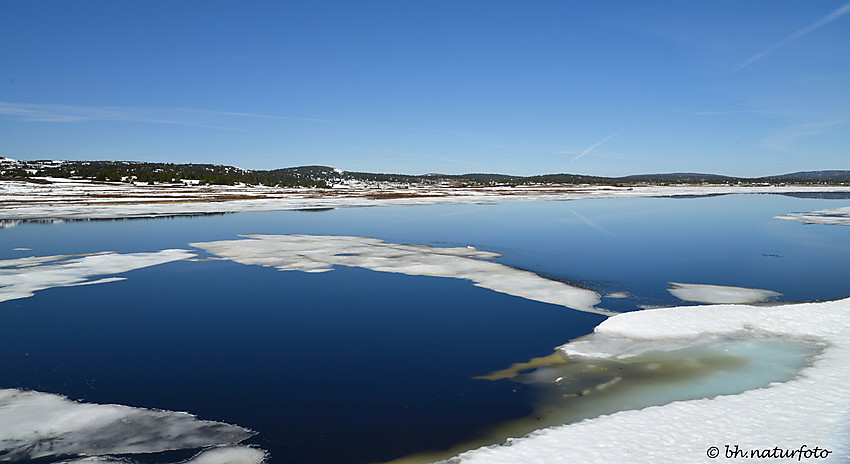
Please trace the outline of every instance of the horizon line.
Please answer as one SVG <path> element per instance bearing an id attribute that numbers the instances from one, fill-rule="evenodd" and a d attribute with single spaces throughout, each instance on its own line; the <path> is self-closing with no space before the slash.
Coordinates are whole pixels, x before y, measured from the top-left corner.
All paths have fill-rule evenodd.
<path id="1" fill-rule="evenodd" d="M 339 169 L 342 172 L 355 173 L 392 175 L 414 177 L 459 177 L 475 175 L 486 175 L 503 176 L 517 178 L 526 178 L 563 175 L 567 176 L 586 177 L 605 179 L 622 179 L 631 177 L 676 175 L 683 176 L 687 175 L 723 177 L 731 179 L 759 179 L 775 177 L 781 177 L 785 175 L 804 173 L 845 172 L 850 173 L 850 169 L 827 169 L 801 170 L 779 174 L 755 176 L 742 176 L 704 172 L 649 172 L 612 176 L 563 172 L 552 172 L 526 175 L 510 174 L 495 172 L 468 172 L 460 174 L 451 174 L 435 172 L 416 174 L 409 174 L 390 172 L 376 172 Z M 235 168 L 253 172 L 258 172 L 309 167 L 327 168 L 333 170 L 338 169 L 332 166 L 317 164 L 312 164 L 261 169 L 248 169 L 229 164 L 220 164 L 208 162 L 182 162 L 160 161 L 116 160 L 82 160 L 38 159 L 24 159 L 10 158 L 4 155 L 0 155 L 0 161 L 37 162 L 91 162 L 157 164 L 190 165 L 208 165 Z"/>

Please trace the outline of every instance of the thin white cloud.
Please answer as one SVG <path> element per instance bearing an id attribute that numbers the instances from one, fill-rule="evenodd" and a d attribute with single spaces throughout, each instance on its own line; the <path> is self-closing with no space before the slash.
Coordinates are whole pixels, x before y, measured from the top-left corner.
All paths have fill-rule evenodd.
<path id="1" fill-rule="evenodd" d="M 728 111 L 711 111 L 691 112 L 690 115 L 701 116 L 718 116 L 742 114 L 750 114 L 773 115 L 792 115 L 796 113 L 789 111 L 780 111 L 758 110 L 730 110 Z"/>
<path id="2" fill-rule="evenodd" d="M 744 68 L 763 57 L 774 50 L 792 41 L 816 30 L 850 12 L 850 3 L 847 3 L 811 24 L 795 32 L 770 46 L 761 52 L 751 57 L 736 68 L 736 72 Z"/>
<path id="3" fill-rule="evenodd" d="M 187 112 L 210 115 L 216 115 L 240 117 L 244 117 L 281 120 L 309 122 L 326 123 L 331 123 L 336 121 L 322 119 L 272 115 L 253 113 L 233 112 L 197 109 L 182 107 L 174 108 L 175 111 Z"/>
<path id="4" fill-rule="evenodd" d="M 128 120 L 129 116 L 126 110 L 122 112 L 116 108 L 108 107 L 88 107 L 65 105 L 0 102 L 0 114 L 12 116 L 26 121 L 47 122 L 77 122 L 95 120 Z"/>
<path id="5" fill-rule="evenodd" d="M 0 115 L 6 115 L 23 121 L 38 122 L 71 122 L 104 121 L 139 122 L 197 127 L 221 130 L 248 131 L 242 128 L 219 124 L 212 124 L 200 117 L 219 117 L 232 122 L 234 118 L 257 118 L 311 122 L 332 122 L 326 120 L 280 116 L 261 114 L 218 111 L 178 107 L 172 108 L 115 107 L 111 106 L 98 107 L 74 105 L 0 102 Z"/>
<path id="6" fill-rule="evenodd" d="M 620 134 L 613 134 L 609 136 L 594 144 L 587 148 L 578 155 L 573 158 L 569 163 L 572 163 L 588 154 L 601 145 L 611 139 L 615 137 Z"/>
<path id="7" fill-rule="evenodd" d="M 759 142 L 759 146 L 773 150 L 793 154 L 804 154 L 807 152 L 796 147 L 799 141 L 807 138 L 824 134 L 831 132 L 834 127 L 850 124 L 850 120 L 843 119 L 830 121 L 799 124 L 782 128 Z"/>

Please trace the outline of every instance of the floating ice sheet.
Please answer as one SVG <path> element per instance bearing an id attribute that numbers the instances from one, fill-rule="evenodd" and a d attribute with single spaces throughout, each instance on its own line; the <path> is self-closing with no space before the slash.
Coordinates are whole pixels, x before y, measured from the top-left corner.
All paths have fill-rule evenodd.
<path id="1" fill-rule="evenodd" d="M 737 394 L 697 400 L 684 401 L 638 410 L 623 411 L 573 424 L 540 430 L 522 438 L 509 440 L 509 446 L 491 446 L 463 453 L 451 462 L 496 464 L 522 462 L 600 462 L 613 463 L 656 462 L 710 462 L 706 455 L 716 446 L 723 458 L 726 444 L 747 450 L 815 448 L 832 451 L 822 462 L 848 462 L 850 453 L 850 391 L 846 387 L 850 382 L 850 299 L 830 302 L 761 307 L 734 305 L 681 307 L 631 312 L 614 316 L 601 323 L 590 338 L 562 348 L 572 355 L 611 360 L 631 350 L 630 356 L 650 350 L 669 350 L 679 348 L 690 338 L 694 343 L 715 336 L 729 336 L 740 339 L 776 336 L 803 342 L 817 341 L 824 349 L 810 367 L 806 367 L 793 379 Z"/>
<path id="2" fill-rule="evenodd" d="M 596 292 L 543 278 L 531 272 L 520 270 L 486 260 L 500 257 L 495 253 L 477 250 L 471 247 L 440 248 L 423 245 L 395 244 L 372 238 L 343 236 L 284 235 L 245 235 L 243 239 L 189 244 L 227 259 L 243 264 L 275 267 L 280 270 L 295 270 L 307 272 L 323 272 L 332 270 L 334 266 L 360 267 L 376 271 L 410 275 L 448 277 L 469 280 L 477 286 L 503 293 L 583 311 L 607 315 L 615 313 L 595 307 L 601 300 Z"/>
<path id="3" fill-rule="evenodd" d="M 194 257 L 193 253 L 187 250 L 169 249 L 156 252 L 119 254 L 110 252 L 85 255 L 59 255 L 0 260 L 0 302 L 14 299 L 31 297 L 35 291 L 56 287 L 64 287 L 112 282 L 124 279 L 119 277 L 110 277 L 95 279 L 94 277 L 121 273 L 178 260 Z"/>
<path id="4" fill-rule="evenodd" d="M 265 452 L 256 448 L 244 446 L 231 446 L 227 447 L 222 447 L 206 450 L 182 464 L 259 464 L 263 462 L 266 456 Z"/>
<path id="5" fill-rule="evenodd" d="M 76 455 L 87 456 L 160 452 L 170 450 L 199 448 L 217 445 L 238 443 L 254 434 L 250 430 L 219 422 L 201 420 L 187 413 L 144 409 L 118 405 L 75 402 L 61 396 L 46 393 L 13 389 L 0 389 L 0 461 L 21 461 L 50 456 Z M 222 462 L 213 460 L 199 460 L 203 463 Z"/>
<path id="6" fill-rule="evenodd" d="M 776 216 L 777 219 L 790 220 L 802 222 L 806 224 L 821 224 L 844 225 L 850 225 L 850 207 L 841 207 L 843 208 L 828 209 L 810 212 L 800 213 L 791 213 L 780 216 Z"/>
<path id="7" fill-rule="evenodd" d="M 257 448 L 245 446 L 222 446 L 204 450 L 192 458 L 175 464 L 260 464 L 264 462 L 267 454 L 262 450 Z M 110 456 L 93 456 L 63 461 L 55 464 L 78 464 L 101 463 L 112 463 L 133 464 L 134 461 L 126 458 L 121 458 Z"/>
<path id="8" fill-rule="evenodd" d="M 783 295 L 774 291 L 749 288 L 726 286 L 669 282 L 670 288 L 668 291 L 674 296 L 684 301 L 714 304 L 742 304 L 753 303 L 767 300 L 776 297 Z"/>

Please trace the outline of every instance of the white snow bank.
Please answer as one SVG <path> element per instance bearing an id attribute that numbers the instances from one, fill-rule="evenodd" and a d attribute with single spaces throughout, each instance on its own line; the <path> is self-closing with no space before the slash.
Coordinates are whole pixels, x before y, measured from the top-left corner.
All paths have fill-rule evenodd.
<path id="1" fill-rule="evenodd" d="M 667 290 L 674 296 L 684 301 L 714 304 L 742 304 L 760 302 L 775 297 L 781 296 L 782 294 L 774 291 L 749 288 L 726 286 L 669 282 L 671 288 Z"/>
<path id="2" fill-rule="evenodd" d="M 734 305 L 681 307 L 631 312 L 614 316 L 601 323 L 590 338 L 562 348 L 573 356 L 580 355 L 609 359 L 628 349 L 628 340 L 637 346 L 655 344 L 655 350 L 670 345 L 680 346 L 683 338 L 698 340 L 713 336 L 754 337 L 777 336 L 800 341 L 817 340 L 825 344 L 821 355 L 791 380 L 737 394 L 697 400 L 683 401 L 637 410 L 624 411 L 568 425 L 541 430 L 519 439 L 512 439 L 505 445 L 482 448 L 464 453 L 452 460 L 458 462 L 498 464 L 503 463 L 600 462 L 612 463 L 691 462 L 713 462 L 707 455 L 716 447 L 725 461 L 726 445 L 744 451 L 781 449 L 798 450 L 805 445 L 809 451 L 817 447 L 831 451 L 828 457 L 817 462 L 848 462 L 850 455 L 850 368 L 850 299 L 830 302 L 797 304 L 773 307 L 758 307 Z M 771 462 L 799 462 L 794 458 L 788 460 L 770 459 Z"/>
<path id="3" fill-rule="evenodd" d="M 14 389 L 0 389 L 0 461 L 21 461 L 50 456 L 75 455 L 92 456 L 112 454 L 146 453 L 180 449 L 190 449 L 225 444 L 235 444 L 253 435 L 251 431 L 240 427 L 219 422 L 200 420 L 188 413 L 143 409 L 119 405 L 82 403 L 52 394 Z M 224 454 L 244 457 L 248 452 L 219 450 L 212 456 Z M 226 461 L 202 459 L 196 462 L 207 463 Z M 251 454 L 263 452 L 255 449 Z"/>
<path id="4" fill-rule="evenodd" d="M 648 197 L 683 197 L 699 195 L 849 192 L 850 186 L 697 186 L 691 185 L 622 187 L 578 185 L 540 185 L 460 188 L 437 185 L 402 185 L 366 182 L 352 182 L 340 189 L 170 185 L 166 186 L 136 185 L 121 183 L 63 182 L 58 179 L 49 179 L 53 184 L 38 184 L 21 181 L 0 181 L 0 227 L 14 226 L 18 221 L 48 221 L 154 217 L 252 211 L 291 210 L 321 208 L 447 204 L 475 204 L 510 201 L 565 200 L 593 198 Z"/>
<path id="5" fill-rule="evenodd" d="M 477 286 L 499 292 L 588 312 L 609 315 L 614 313 L 594 306 L 601 301 L 596 292 L 543 278 L 531 272 L 518 270 L 498 263 L 483 260 L 499 257 L 497 253 L 481 251 L 468 247 L 440 248 L 423 245 L 395 244 L 372 238 L 343 236 L 281 235 L 245 235 L 243 239 L 189 244 L 227 259 L 246 265 L 272 266 L 280 270 L 297 270 L 307 272 L 322 272 L 332 270 L 333 266 L 359 267 L 382 272 L 390 272 L 411 275 L 446 277 L 470 280 Z"/>
<path id="6" fill-rule="evenodd" d="M 35 291 L 56 287 L 62 287 L 104 283 L 123 280 L 123 278 L 116 277 L 93 279 L 93 277 L 121 273 L 178 260 L 194 257 L 195 254 L 187 250 L 169 249 L 156 252 L 122 254 L 109 252 L 85 255 L 59 255 L 0 260 L 0 302 L 14 299 L 31 297 Z"/>
<path id="7" fill-rule="evenodd" d="M 840 207 L 842 208 L 828 209 L 810 212 L 798 213 L 791 213 L 780 216 L 776 216 L 777 219 L 792 220 L 802 222 L 808 224 L 821 224 L 844 225 L 850 225 L 850 207 Z"/>

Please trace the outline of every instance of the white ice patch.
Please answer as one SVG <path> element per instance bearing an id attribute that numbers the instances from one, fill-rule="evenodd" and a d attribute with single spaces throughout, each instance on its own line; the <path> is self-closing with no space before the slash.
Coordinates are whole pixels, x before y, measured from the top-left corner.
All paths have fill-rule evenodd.
<path id="1" fill-rule="evenodd" d="M 208 449 L 201 452 L 192 458 L 173 464 L 262 464 L 266 458 L 266 453 L 262 450 L 257 448 L 237 445 L 238 446 L 224 446 Z M 54 464 L 78 464 L 101 463 L 111 463 L 134 464 L 133 460 L 125 458 L 121 458 L 110 456 L 94 456 L 62 461 Z"/>
<path id="2" fill-rule="evenodd" d="M 59 462 L 53 464 L 77 464 L 100 463 L 120 463 L 129 464 L 129 460 L 108 456 L 93 456 L 89 457 L 85 457 L 77 459 L 67 460 Z"/>
<path id="3" fill-rule="evenodd" d="M 21 461 L 50 456 L 76 455 L 87 456 L 146 453 L 238 443 L 254 434 L 250 430 L 219 422 L 200 420 L 188 413 L 143 409 L 119 405 L 80 403 L 54 394 L 14 389 L 0 389 L 0 461 Z M 223 461 L 200 460 L 201 463 L 219 462 Z M 98 458 L 101 462 L 109 462 L 107 458 Z"/>
<path id="4" fill-rule="evenodd" d="M 843 208 L 828 209 L 810 212 L 800 213 L 791 213 L 780 216 L 776 216 L 777 219 L 790 220 L 802 222 L 806 224 L 820 224 L 843 225 L 850 225 L 850 207 L 841 207 Z"/>
<path id="5" fill-rule="evenodd" d="M 332 270 L 334 266 L 360 267 L 376 271 L 398 273 L 409 275 L 446 277 L 470 280 L 477 286 L 498 292 L 588 312 L 609 315 L 615 313 L 594 307 L 601 301 L 599 295 L 594 291 L 543 278 L 533 273 L 485 260 L 500 257 L 497 253 L 482 251 L 467 247 L 441 248 L 419 245 L 388 243 L 380 239 L 346 236 L 280 235 L 245 235 L 243 239 L 189 244 L 227 259 L 243 264 L 275 267 L 280 270 L 295 270 L 307 272 L 322 272 Z"/>
<path id="6" fill-rule="evenodd" d="M 643 355 L 652 351 L 672 351 L 688 347 L 697 344 L 705 344 L 716 338 L 711 336 L 704 337 L 699 340 L 686 337 L 675 339 L 656 340 L 652 339 L 639 339 L 620 337 L 604 337 L 595 334 L 589 337 L 583 337 L 561 346 L 559 349 L 570 357 L 625 360 Z"/>
<path id="7" fill-rule="evenodd" d="M 265 461 L 266 454 L 263 450 L 251 447 L 243 446 L 231 446 L 227 447 L 222 447 L 206 450 L 182 464 L 260 464 Z"/>
<path id="8" fill-rule="evenodd" d="M 743 304 L 759 302 L 775 297 L 781 296 L 782 294 L 774 291 L 749 288 L 713 285 L 668 282 L 671 288 L 667 290 L 674 296 L 684 301 L 714 304 Z"/>
<path id="9" fill-rule="evenodd" d="M 119 254 L 110 252 L 86 255 L 59 255 L 0 260 L 0 302 L 14 299 L 31 297 L 35 291 L 53 288 L 112 282 L 124 279 L 119 277 L 109 277 L 97 279 L 94 277 L 120 273 L 197 256 L 188 250 L 170 249 L 156 252 Z"/>
<path id="10" fill-rule="evenodd" d="M 682 341 L 689 338 L 695 342 L 714 336 L 729 336 L 737 338 L 777 336 L 799 341 L 816 340 L 824 345 L 823 351 L 812 364 L 791 380 L 733 395 L 679 402 L 637 410 L 624 411 L 572 424 L 537 431 L 523 438 L 508 440 L 509 446 L 492 446 L 460 454 L 453 462 L 494 464 L 524 462 L 575 462 L 638 463 L 659 462 L 695 463 L 710 462 L 706 455 L 710 447 L 718 447 L 722 460 L 726 445 L 738 445 L 741 450 L 798 449 L 803 445 L 830 450 L 831 454 L 822 462 L 849 462 L 850 450 L 850 368 L 850 299 L 837 301 L 768 307 L 734 305 L 681 307 L 630 312 L 614 316 L 601 323 L 590 338 L 565 351 L 590 357 L 618 357 L 625 351 L 663 350 L 682 345 Z"/>

